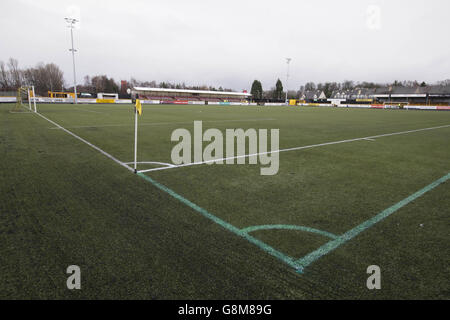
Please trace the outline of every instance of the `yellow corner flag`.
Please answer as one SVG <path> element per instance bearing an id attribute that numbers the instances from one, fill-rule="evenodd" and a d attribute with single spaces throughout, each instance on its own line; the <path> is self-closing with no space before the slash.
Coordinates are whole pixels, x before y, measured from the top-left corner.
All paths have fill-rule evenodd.
<path id="1" fill-rule="evenodd" d="M 142 106 L 140 100 L 141 99 L 136 99 L 136 105 L 135 105 L 137 113 L 140 115 L 142 115 Z"/>

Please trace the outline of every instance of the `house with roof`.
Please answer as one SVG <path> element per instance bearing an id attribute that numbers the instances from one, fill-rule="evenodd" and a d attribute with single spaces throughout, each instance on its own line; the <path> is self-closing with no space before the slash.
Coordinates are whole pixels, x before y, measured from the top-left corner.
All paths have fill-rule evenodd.
<path id="1" fill-rule="evenodd" d="M 362 103 L 369 103 L 373 102 L 373 96 L 375 89 L 363 88 L 357 88 L 350 90 L 334 90 L 329 100 L 327 101 L 335 102 L 339 101 L 339 102 Z"/>
<path id="2" fill-rule="evenodd" d="M 301 93 L 299 99 L 308 102 L 321 102 L 326 101 L 327 98 L 323 90 L 311 90 L 309 91 L 305 91 Z"/>

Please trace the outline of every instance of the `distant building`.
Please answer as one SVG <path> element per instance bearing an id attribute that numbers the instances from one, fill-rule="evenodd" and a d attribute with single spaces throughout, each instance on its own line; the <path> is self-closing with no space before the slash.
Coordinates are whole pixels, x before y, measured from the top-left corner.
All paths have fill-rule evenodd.
<path id="1" fill-rule="evenodd" d="M 120 91 L 121 94 L 126 94 L 127 92 L 128 85 L 126 80 L 121 80 L 121 84 Z"/>
<path id="2" fill-rule="evenodd" d="M 334 90 L 330 98 L 331 99 L 337 99 L 355 102 L 371 102 L 373 99 L 373 95 L 375 91 L 374 89 L 362 88 L 354 88 L 356 89 L 348 90 Z"/>
<path id="3" fill-rule="evenodd" d="M 450 104 L 450 86 L 438 86 L 416 87 L 399 87 L 387 86 L 374 89 L 362 88 L 357 88 L 350 90 L 335 90 L 328 100 L 332 102 L 339 101 L 342 103 L 384 103 L 407 104 L 441 105 L 446 105 Z"/>
<path id="4" fill-rule="evenodd" d="M 305 91 L 302 93 L 300 95 L 299 99 L 308 102 L 321 102 L 326 101 L 327 98 L 323 90 L 312 90 L 310 91 Z"/>
<path id="5" fill-rule="evenodd" d="M 430 86 L 428 91 L 427 92 L 427 103 L 430 104 L 440 104 L 444 105 L 445 104 L 450 105 L 450 86 Z"/>
<path id="6" fill-rule="evenodd" d="M 433 105 L 450 104 L 450 86 L 438 86 L 416 87 L 391 87 L 378 88 L 372 97 L 378 101 L 384 103 L 418 104 Z"/>
<path id="7" fill-rule="evenodd" d="M 251 94 L 243 92 L 212 91 L 202 90 L 175 89 L 161 88 L 134 87 L 132 91 L 132 96 L 144 100 L 159 100 L 163 103 L 182 103 L 190 101 L 225 102 L 242 102 L 247 101 L 251 98 Z"/>
<path id="8" fill-rule="evenodd" d="M 97 95 L 97 99 L 100 100 L 117 100 L 119 97 L 120 96 L 116 93 L 98 93 Z"/>

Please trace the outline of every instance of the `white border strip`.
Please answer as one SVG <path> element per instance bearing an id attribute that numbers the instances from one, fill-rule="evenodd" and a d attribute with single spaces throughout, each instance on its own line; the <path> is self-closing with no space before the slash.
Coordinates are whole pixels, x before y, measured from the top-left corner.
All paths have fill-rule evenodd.
<path id="1" fill-rule="evenodd" d="M 373 139 L 390 136 L 405 134 L 423 131 L 450 127 L 450 123 L 449 125 L 418 129 L 392 133 L 378 135 L 359 138 L 337 141 L 305 146 L 283 149 L 278 150 L 252 154 L 247 155 L 243 155 L 211 160 L 178 165 L 174 165 L 173 167 L 166 167 L 156 168 L 138 171 L 141 173 L 155 171 L 171 169 L 190 166 L 212 163 L 219 161 L 225 161 L 230 159 L 247 158 L 245 157 L 257 156 L 267 154 L 284 152 L 289 151 L 293 151 L 311 148 L 330 145 L 338 144 L 357 141 L 364 140 Z"/>

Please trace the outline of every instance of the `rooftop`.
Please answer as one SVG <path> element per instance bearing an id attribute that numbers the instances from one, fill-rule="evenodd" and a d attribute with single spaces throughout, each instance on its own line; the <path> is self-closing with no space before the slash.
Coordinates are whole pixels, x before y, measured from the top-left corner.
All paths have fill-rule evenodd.
<path id="1" fill-rule="evenodd" d="M 134 86 L 133 91 L 155 92 L 176 93 L 181 93 L 202 94 L 218 95 L 231 96 L 241 96 L 250 97 L 251 95 L 252 94 L 239 92 L 216 91 L 199 90 L 181 89 L 175 89 L 159 88 L 139 87 L 135 87 Z"/>

